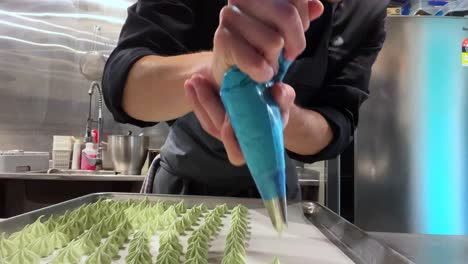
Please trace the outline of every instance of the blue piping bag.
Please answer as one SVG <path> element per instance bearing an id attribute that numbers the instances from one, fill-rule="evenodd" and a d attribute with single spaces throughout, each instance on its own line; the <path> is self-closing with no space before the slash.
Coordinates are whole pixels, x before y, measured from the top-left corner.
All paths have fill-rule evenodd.
<path id="1" fill-rule="evenodd" d="M 236 67 L 232 67 L 225 73 L 220 92 L 221 98 L 234 130 L 249 169 L 265 205 L 273 225 L 279 234 L 287 223 L 286 181 L 284 139 L 283 134 L 283 125 L 281 113 L 279 107 L 272 97 L 270 88 L 277 82 L 282 81 L 291 63 L 285 59 L 282 53 L 279 59 L 279 71 L 269 83 L 258 83 L 254 81 Z"/>

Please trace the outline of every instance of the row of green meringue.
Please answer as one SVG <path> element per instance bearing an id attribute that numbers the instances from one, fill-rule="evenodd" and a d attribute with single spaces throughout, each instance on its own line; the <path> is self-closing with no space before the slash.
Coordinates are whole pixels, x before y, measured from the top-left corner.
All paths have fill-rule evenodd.
<path id="1" fill-rule="evenodd" d="M 248 234 L 248 209 L 242 205 L 238 205 L 231 212 L 232 216 L 230 229 L 226 237 L 226 243 L 222 264 L 241 264 L 246 263 L 245 257 L 246 255 L 245 249 L 246 241 Z"/>
<path id="2" fill-rule="evenodd" d="M 173 208 L 177 211 L 183 215 L 180 218 L 174 221 L 160 236 L 159 245 L 160 243 L 158 255 L 156 259 L 156 263 L 166 264 L 179 263 L 183 253 L 183 249 L 181 243 L 180 245 L 179 236 L 182 235 L 194 225 L 196 225 L 198 221 L 201 216 L 207 209 L 204 205 L 195 206 L 188 210 L 183 206 L 179 203 Z M 182 213 L 185 211 L 185 214 Z"/>
<path id="3" fill-rule="evenodd" d="M 62 216 L 51 216 L 47 221 L 43 222 L 44 215 L 40 217 L 32 224 L 28 225 L 21 230 L 13 234 L 8 239 L 4 233 L 0 237 L 0 259 L 5 262 L 10 263 L 37 263 L 39 258 L 49 256 L 52 252 L 65 246 L 72 240 L 76 238 L 89 228 L 94 227 L 89 233 L 87 237 L 99 237 L 89 235 L 93 233 L 98 233 L 100 237 L 107 236 L 107 233 L 126 219 L 123 209 L 129 207 L 130 203 L 114 202 L 107 200 L 102 200 L 95 203 L 83 205 L 72 211 L 66 211 Z M 80 251 L 89 247 L 90 242 L 86 240 L 86 236 L 82 237 L 84 238 L 73 240 L 79 245 L 78 250 L 63 252 L 61 256 L 72 255 L 76 251 Z M 61 261 L 56 262 L 61 264 Z M 69 243 L 73 245 L 76 243 Z"/>
<path id="4" fill-rule="evenodd" d="M 214 236 L 219 232 L 222 225 L 222 219 L 228 211 L 227 205 L 219 205 L 204 217 L 204 221 L 202 225 L 192 233 L 188 240 L 188 247 L 187 251 L 185 255 L 185 264 L 208 264 L 208 259 L 209 243 Z"/>
<path id="5" fill-rule="evenodd" d="M 30 250 L 26 247 L 21 247 L 8 257 L 4 258 L 0 258 L 0 263 L 17 264 L 37 264 L 40 262 L 40 258 L 37 254 Z"/>
<path id="6" fill-rule="evenodd" d="M 39 258 L 48 256 L 58 249 L 60 250 L 51 263 L 77 263 L 88 254 L 87 263 L 106 263 L 118 254 L 119 247 L 123 245 L 132 230 L 137 229 L 147 237 L 155 234 L 158 229 L 167 231 L 162 233 L 163 241 L 168 241 L 162 245 L 158 263 L 171 263 L 175 256 L 179 260 L 183 250 L 179 242 L 179 237 L 196 224 L 199 218 L 208 208 L 203 204 L 199 205 L 188 210 L 183 200 L 170 206 L 163 202 L 152 203 L 146 198 L 140 202 L 129 201 L 123 202 L 118 202 L 110 200 L 100 200 L 94 203 L 83 205 L 73 211 L 66 211 L 62 216 L 51 216 L 47 221 L 43 222 L 41 217 L 32 224 L 27 226 L 22 230 L 6 238 L 5 234 L 0 235 L 0 263 L 7 261 L 7 263 L 36 263 Z M 228 209 L 226 205 L 220 205 L 213 210 L 207 215 L 209 224 L 199 230 L 211 235 L 218 231 L 221 221 L 220 216 L 224 216 Z M 139 263 L 138 259 L 148 259 L 145 255 L 134 253 L 135 258 L 130 258 L 133 263 Z M 104 244 L 100 245 L 101 238 L 109 237 Z"/>
<path id="7" fill-rule="evenodd" d="M 14 263 L 21 262 L 22 259 L 28 263 L 33 259 L 49 256 L 54 250 L 65 246 L 68 241 L 67 237 L 59 231 L 55 231 L 50 232 L 47 226 L 41 221 L 43 217 L 39 217 L 33 224 L 27 226 L 20 231 L 13 234 L 7 239 L 4 233 L 0 237 L 0 256 L 6 261 Z M 33 260 L 32 263 L 36 263 Z"/>
<path id="8" fill-rule="evenodd" d="M 32 242 L 35 238 L 45 235 L 46 235 L 50 232 L 48 228 L 42 221 L 43 216 L 41 216 L 33 223 L 29 225 L 28 225 L 21 230 L 12 234 L 8 239 L 10 242 L 14 243 L 18 246 L 23 247 L 27 245 Z M 1 244 L 0 246 L 0 251 L 1 249 Z"/>
<path id="9" fill-rule="evenodd" d="M 71 242 L 57 254 L 51 263 L 67 263 L 71 264 L 79 262 L 83 256 L 91 254 L 92 255 L 97 249 L 102 248 L 98 253 L 104 252 L 112 257 L 118 253 L 118 249 L 125 241 L 132 229 L 130 224 L 126 219 L 114 229 L 112 227 L 112 222 L 104 219 L 96 225 L 93 226 Z M 106 243 L 101 244 L 101 239 L 107 237 Z M 91 261 L 97 257 L 101 258 L 100 254 L 99 256 L 93 256 L 90 261 Z"/>
<path id="10" fill-rule="evenodd" d="M 177 220 L 168 228 L 175 228 L 180 235 L 184 235 L 186 231 L 190 230 L 194 225 L 198 224 L 198 221 L 203 213 L 203 208 L 197 206 L 190 209 Z"/>
<path id="11" fill-rule="evenodd" d="M 129 245 L 128 252 L 128 254 L 125 260 L 127 264 L 144 264 L 151 263 L 152 261 L 152 257 L 149 250 L 149 239 L 145 233 L 137 231 L 134 235 L 134 236 Z"/>
<path id="12" fill-rule="evenodd" d="M 122 220 L 126 216 L 118 212 L 118 208 L 115 206 L 121 207 L 123 203 L 113 202 L 106 200 L 101 200 L 95 203 L 83 205 L 72 211 L 66 211 L 62 216 L 51 216 L 45 223 L 48 227 L 50 231 L 58 230 L 67 235 L 70 240 L 74 239 L 86 230 L 99 223 L 105 221 L 107 225 L 115 225 Z"/>
<path id="13" fill-rule="evenodd" d="M 157 224 L 158 219 L 168 208 L 166 204 L 162 202 L 157 202 L 156 204 L 152 204 L 146 197 L 142 202 L 132 205 L 125 209 L 125 213 L 133 226 L 133 227 L 137 229 L 139 227 L 143 224 L 151 221 Z"/>
<path id="14" fill-rule="evenodd" d="M 112 260 L 118 257 L 119 250 L 123 247 L 124 243 L 127 239 L 132 230 L 131 224 L 127 221 L 122 223 L 114 230 L 110 234 L 107 240 L 102 244 L 86 259 L 85 264 L 111 264 Z"/>
<path id="15" fill-rule="evenodd" d="M 180 263 L 180 259 L 183 253 L 183 248 L 180 243 L 179 238 L 180 234 L 175 229 L 171 228 L 161 233 L 159 241 L 159 248 L 158 255 L 156 259 L 156 263 L 161 264 L 165 264 Z"/>

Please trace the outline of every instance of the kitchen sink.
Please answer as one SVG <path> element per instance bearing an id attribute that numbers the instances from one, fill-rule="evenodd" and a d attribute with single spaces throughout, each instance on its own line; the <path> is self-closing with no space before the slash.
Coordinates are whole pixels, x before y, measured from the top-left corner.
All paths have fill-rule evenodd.
<path id="1" fill-rule="evenodd" d="M 50 169 L 47 171 L 43 173 L 52 174 L 72 175 L 117 175 L 117 172 L 108 170 L 101 170 L 97 171 L 87 170 L 79 170 L 61 169 Z"/>

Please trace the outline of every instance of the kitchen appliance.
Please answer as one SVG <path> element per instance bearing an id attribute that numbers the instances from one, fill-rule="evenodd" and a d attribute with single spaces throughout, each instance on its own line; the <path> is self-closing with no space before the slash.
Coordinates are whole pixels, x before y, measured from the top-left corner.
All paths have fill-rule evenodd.
<path id="1" fill-rule="evenodd" d="M 111 150 L 109 144 L 106 142 L 102 141 L 103 150 L 102 155 L 102 162 L 103 170 L 114 170 L 114 167 L 111 155 Z"/>
<path id="2" fill-rule="evenodd" d="M 360 228 L 370 231 L 455 235 L 468 235 L 468 172 L 467 168 L 468 152 L 467 144 L 468 140 L 468 65 L 464 66 L 462 44 L 468 37 L 468 19 L 451 17 L 428 17 L 390 17 L 387 21 L 387 39 L 374 67 L 370 86 L 371 96 L 361 109 L 356 141 L 355 190 L 355 222 Z"/>
<path id="3" fill-rule="evenodd" d="M 149 145 L 149 136 L 134 136 L 130 134 L 128 135 L 112 135 L 108 136 L 108 146 L 110 150 L 111 157 L 114 167 L 115 171 L 127 175 L 140 175 L 142 167 L 144 164 L 147 157 Z"/>
<path id="4" fill-rule="evenodd" d="M 11 173 L 23 172 L 36 171 L 46 171 L 49 166 L 49 152 L 26 152 L 22 150 L 11 150 L 9 151 L 0 151 L 0 173 L 10 172 Z"/>

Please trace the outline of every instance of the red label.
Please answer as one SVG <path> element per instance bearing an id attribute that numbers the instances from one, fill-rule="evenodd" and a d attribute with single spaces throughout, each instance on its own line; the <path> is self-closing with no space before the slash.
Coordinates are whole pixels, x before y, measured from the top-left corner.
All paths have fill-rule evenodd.
<path id="1" fill-rule="evenodd" d="M 464 53 L 468 52 L 468 38 L 464 40 L 462 44 L 462 52 Z"/>

